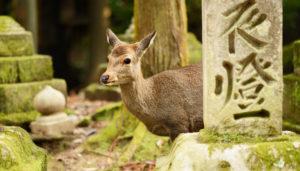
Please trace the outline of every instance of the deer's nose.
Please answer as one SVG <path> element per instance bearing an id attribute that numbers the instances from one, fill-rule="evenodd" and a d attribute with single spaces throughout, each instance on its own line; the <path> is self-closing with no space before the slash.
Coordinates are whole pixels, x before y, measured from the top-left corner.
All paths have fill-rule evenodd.
<path id="1" fill-rule="evenodd" d="M 108 83 L 109 75 L 103 75 L 100 77 L 100 81 L 105 84 L 107 84 Z"/>

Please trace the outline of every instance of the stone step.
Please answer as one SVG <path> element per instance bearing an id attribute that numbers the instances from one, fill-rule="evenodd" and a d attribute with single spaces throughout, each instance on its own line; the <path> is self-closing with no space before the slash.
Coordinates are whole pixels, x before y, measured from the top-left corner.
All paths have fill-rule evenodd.
<path id="1" fill-rule="evenodd" d="M 29 32 L 23 32 L 19 33 L 0 33 L 0 57 L 18 56 L 29 55 L 33 55 L 34 51 L 33 41 L 32 34 Z"/>
<path id="2" fill-rule="evenodd" d="M 40 81 L 52 79 L 53 77 L 52 61 L 51 57 L 43 55 L 33 55 L 35 56 L 18 57 L 4 58 L 0 58 L 0 84 L 13 83 L 21 82 L 25 82 Z"/>
<path id="3" fill-rule="evenodd" d="M 64 80 L 60 79 L 53 79 L 51 80 L 43 81 L 27 83 L 5 84 L 0 84 L 0 113 L 13 113 L 24 112 L 33 110 L 33 99 L 37 93 L 41 90 L 47 85 L 51 86 L 56 89 L 60 91 L 66 95 L 67 93 L 67 88 L 66 83 Z"/>
<path id="4" fill-rule="evenodd" d="M 0 57 L 12 56 L 16 56 L 31 55 L 34 53 L 34 48 L 32 34 L 19 25 L 14 19 L 8 16 L 0 16 Z"/>
<path id="5" fill-rule="evenodd" d="M 292 74 L 284 76 L 284 85 L 283 102 L 283 106 L 284 120 L 291 121 L 292 121 L 295 123 L 300 124 L 300 76 L 298 76 L 295 74 Z"/>

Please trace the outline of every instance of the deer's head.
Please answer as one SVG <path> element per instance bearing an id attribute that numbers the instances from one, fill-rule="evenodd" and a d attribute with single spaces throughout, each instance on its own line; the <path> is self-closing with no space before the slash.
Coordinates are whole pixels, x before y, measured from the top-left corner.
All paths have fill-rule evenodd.
<path id="1" fill-rule="evenodd" d="M 107 40 L 109 44 L 112 48 L 111 52 L 108 56 L 108 63 L 106 72 L 100 77 L 100 82 L 107 85 L 115 85 L 126 84 L 136 80 L 141 72 L 141 58 L 148 48 L 152 43 L 156 35 L 156 32 L 152 32 L 139 42 L 132 44 L 130 44 L 120 41 L 116 35 L 109 29 L 107 32 Z"/>

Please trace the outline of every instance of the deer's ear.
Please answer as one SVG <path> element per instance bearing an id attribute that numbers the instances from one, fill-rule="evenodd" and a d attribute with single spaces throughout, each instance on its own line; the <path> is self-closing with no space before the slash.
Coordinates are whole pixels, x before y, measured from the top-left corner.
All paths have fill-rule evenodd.
<path id="1" fill-rule="evenodd" d="M 110 46 L 115 47 L 117 45 L 121 43 L 121 42 L 115 34 L 109 29 L 107 29 L 107 41 Z"/>
<path id="2" fill-rule="evenodd" d="M 143 55 L 144 51 L 145 53 L 146 51 L 154 41 L 154 40 L 156 36 L 156 31 L 153 32 L 149 34 L 143 39 L 139 42 L 139 46 L 137 51 L 138 55 L 141 55 L 139 56 Z"/>

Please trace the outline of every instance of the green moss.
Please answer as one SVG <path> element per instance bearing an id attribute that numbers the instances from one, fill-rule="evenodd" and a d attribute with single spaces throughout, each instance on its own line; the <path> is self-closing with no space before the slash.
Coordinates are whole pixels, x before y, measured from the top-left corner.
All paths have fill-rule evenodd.
<path id="1" fill-rule="evenodd" d="M 0 16 L 0 33 L 17 33 L 26 31 L 21 27 L 12 17 L 6 16 Z"/>
<path id="2" fill-rule="evenodd" d="M 84 146 L 86 150 L 94 152 L 104 154 L 102 153 L 107 153 L 109 148 L 114 140 L 118 137 L 122 139 L 124 139 L 121 137 L 126 137 L 130 136 L 136 127 L 138 123 L 138 120 L 132 115 L 123 107 L 119 110 L 113 112 L 113 118 L 108 126 L 104 128 L 98 133 L 90 137 L 89 137 Z M 122 148 L 121 144 L 118 148 Z"/>
<path id="3" fill-rule="evenodd" d="M 201 143 L 245 143 L 243 142 L 252 143 L 261 142 L 265 140 L 265 138 L 264 137 L 256 136 L 242 135 L 237 133 L 233 133 L 219 134 L 211 130 L 207 129 L 202 129 L 199 134 L 199 139 Z"/>
<path id="4" fill-rule="evenodd" d="M 7 83 L 16 83 L 18 80 L 18 66 L 16 61 L 12 60 L 6 60 L 9 58 L 0 58 L 0 84 Z"/>
<path id="5" fill-rule="evenodd" d="M 24 130 L 18 127 L 1 127 L 0 134 L 0 170 L 2 171 L 6 170 L 15 171 L 25 170 L 40 171 L 46 170 L 47 162 L 47 157 L 46 152 L 42 149 L 36 146 L 32 141 L 28 133 Z"/>
<path id="6" fill-rule="evenodd" d="M 66 84 L 64 80 L 56 79 L 52 79 L 54 80 L 35 82 L 28 83 L 8 84 L 1 84 L 0 87 L 0 112 L 3 113 L 16 113 L 29 111 L 33 110 L 33 104 L 32 106 L 34 96 L 47 85 L 49 85 L 62 92 L 66 95 Z"/>
<path id="7" fill-rule="evenodd" d="M 93 113 L 92 119 L 97 121 L 102 120 L 106 120 L 110 118 L 114 115 L 115 112 L 120 110 L 122 106 L 122 102 L 113 102 L 115 103 L 110 103 L 106 105 L 105 105 L 97 110 L 95 113 L 94 115 Z"/>
<path id="8" fill-rule="evenodd" d="M 52 62 L 51 58 L 48 56 L 39 55 L 36 55 L 32 56 L 21 57 L 5 58 L 0 58 L 0 84 L 10 83 L 25 82 L 40 81 L 52 79 L 53 75 Z"/>
<path id="9" fill-rule="evenodd" d="M 16 125 L 21 126 L 25 124 L 29 123 L 36 120 L 40 115 L 40 113 L 36 111 L 29 111 L 31 112 L 16 113 L 12 113 L 8 114 L 0 113 L 0 123 L 6 125 Z"/>
<path id="10" fill-rule="evenodd" d="M 31 55 L 34 53 L 33 40 L 32 36 L 30 32 L 26 32 L 21 26 L 10 17 L 6 16 L 0 16 L 0 56 L 14 56 Z"/>
<path id="11" fill-rule="evenodd" d="M 265 143 L 260 143 L 250 149 L 251 153 L 247 161 L 249 162 L 248 165 L 251 170 L 262 170 L 260 169 L 264 168 L 267 170 L 273 170 L 274 168 L 281 169 L 284 167 L 286 168 L 290 168 L 292 170 L 296 168 L 299 170 L 300 166 L 300 149 L 296 148 L 293 142 L 294 141 L 287 141 L 283 142 Z M 300 139 L 298 136 L 298 141 L 300 141 Z"/>
<path id="12" fill-rule="evenodd" d="M 10 34 L 0 33 L 0 56 L 8 57 L 15 56 L 32 55 L 34 54 L 34 50 L 33 41 L 31 33 L 27 32 L 23 32 L 25 33 Z"/>

